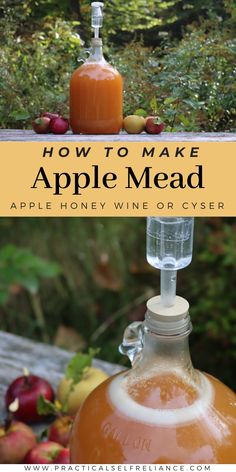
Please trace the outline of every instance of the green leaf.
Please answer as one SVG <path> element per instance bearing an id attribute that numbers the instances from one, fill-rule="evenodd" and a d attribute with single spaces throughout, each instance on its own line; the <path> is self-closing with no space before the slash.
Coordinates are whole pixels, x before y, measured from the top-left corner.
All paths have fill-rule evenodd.
<path id="1" fill-rule="evenodd" d="M 19 248 L 13 245 L 5 245 L 0 250 L 0 304 L 6 303 L 11 286 L 16 283 L 23 287 L 32 294 L 36 294 L 39 289 L 41 280 L 43 278 L 55 277 L 60 272 L 60 268 L 57 264 L 46 261 L 37 256 L 34 255 L 29 249 Z M 1 298 L 1 292 L 6 293 Z"/>
<path id="2" fill-rule="evenodd" d="M 160 116 L 156 116 L 154 119 L 153 123 L 154 121 L 154 125 L 155 124 L 159 125 L 163 123 L 163 121 Z"/>
<path id="3" fill-rule="evenodd" d="M 7 302 L 9 298 L 9 292 L 7 288 L 4 290 L 2 287 L 0 290 L 0 305 L 5 305 Z"/>
<path id="4" fill-rule="evenodd" d="M 18 283 L 32 294 L 38 293 L 37 292 L 39 288 L 39 280 L 32 274 L 25 274 L 21 273 L 23 274 L 18 274 L 15 279 L 17 283 Z"/>
<path id="5" fill-rule="evenodd" d="M 134 114 L 140 116 L 144 117 L 145 119 L 148 115 L 148 114 L 144 109 L 140 108 L 136 110 L 135 110 Z"/>
<path id="6" fill-rule="evenodd" d="M 96 349 L 90 348 L 88 352 L 84 354 L 79 352 L 73 357 L 67 366 L 65 373 L 66 378 L 72 380 L 73 384 L 77 384 L 82 378 L 84 374 L 86 368 L 90 367 L 92 365 L 92 361 L 94 357 L 99 351 L 99 349 Z"/>
<path id="7" fill-rule="evenodd" d="M 40 443 L 44 441 L 44 440 L 46 441 L 48 437 L 48 428 L 46 428 L 41 431 L 39 433 L 36 437 L 37 443 Z"/>
<path id="8" fill-rule="evenodd" d="M 12 112 L 10 115 L 10 117 L 14 118 L 17 121 L 24 121 L 29 119 L 30 117 L 29 113 L 27 112 L 21 111 L 23 112 Z"/>
<path id="9" fill-rule="evenodd" d="M 183 102 L 191 107 L 191 108 L 196 109 L 198 108 L 198 103 L 192 100 L 188 99 L 184 99 Z"/>
<path id="10" fill-rule="evenodd" d="M 171 104 L 176 101 L 176 97 L 170 97 L 172 96 L 168 97 L 164 100 L 164 104 L 167 105 Z"/>
<path id="11" fill-rule="evenodd" d="M 51 415 L 49 414 L 57 415 L 60 411 L 58 407 L 53 403 L 46 399 L 45 398 L 43 395 L 40 395 L 37 402 L 37 411 L 39 415 Z"/>
<path id="12" fill-rule="evenodd" d="M 153 97 L 150 102 L 150 106 L 152 111 L 156 114 L 158 109 L 158 106 L 156 97 Z"/>
<path id="13" fill-rule="evenodd" d="M 188 126 L 190 122 L 188 117 L 182 114 L 181 113 L 178 117 L 178 118 L 184 125 Z"/>

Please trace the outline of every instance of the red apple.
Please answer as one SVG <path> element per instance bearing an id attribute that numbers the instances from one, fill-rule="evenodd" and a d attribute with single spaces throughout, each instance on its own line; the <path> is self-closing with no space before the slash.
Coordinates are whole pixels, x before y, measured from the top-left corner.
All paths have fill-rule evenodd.
<path id="1" fill-rule="evenodd" d="M 54 442 L 50 441 L 46 441 L 39 444 L 34 447 L 26 456 L 23 463 L 30 464 L 58 464 L 56 463 L 65 464 L 69 464 L 69 449 L 64 448 L 60 445 Z"/>
<path id="2" fill-rule="evenodd" d="M 65 447 L 67 447 L 69 442 L 70 434 L 73 421 L 73 419 L 69 416 L 64 416 L 57 418 L 51 425 L 48 432 L 48 440 L 56 442 L 60 444 Z"/>
<path id="3" fill-rule="evenodd" d="M 50 133 L 50 126 L 51 120 L 50 118 L 46 116 L 41 116 L 43 117 L 36 118 L 32 123 L 33 130 L 38 134 Z"/>
<path id="4" fill-rule="evenodd" d="M 55 458 L 53 463 L 58 464 L 70 464 L 70 452 L 69 448 L 63 448 L 59 453 L 57 457 Z"/>
<path id="5" fill-rule="evenodd" d="M 47 117 L 51 120 L 55 119 L 59 117 L 59 114 L 55 113 L 47 112 L 43 112 L 41 116 L 43 117 Z"/>
<path id="6" fill-rule="evenodd" d="M 12 413 L 14 418 L 23 421 L 27 423 L 36 422 L 41 420 L 45 418 L 38 414 L 37 409 L 37 402 L 40 395 L 44 396 L 44 398 L 52 402 L 53 402 L 54 398 L 54 393 L 52 388 L 48 381 L 40 377 L 33 375 L 26 375 L 19 377 L 12 382 L 8 388 L 5 398 L 6 408 L 18 398 L 19 404 L 18 410 Z"/>
<path id="7" fill-rule="evenodd" d="M 160 134 L 163 130 L 164 128 L 164 124 L 161 119 L 157 116 L 149 116 L 146 120 L 146 132 L 150 134 Z"/>
<path id="8" fill-rule="evenodd" d="M 59 117 L 52 120 L 51 119 L 50 128 L 51 132 L 55 134 L 64 134 L 68 131 L 69 127 L 69 123 L 68 119 L 61 117 Z"/>
<path id="9" fill-rule="evenodd" d="M 0 464 L 12 464 L 21 463 L 26 455 L 36 444 L 36 439 L 34 434 L 31 428 L 23 423 L 17 422 L 12 422 L 8 427 L 0 426 Z"/>

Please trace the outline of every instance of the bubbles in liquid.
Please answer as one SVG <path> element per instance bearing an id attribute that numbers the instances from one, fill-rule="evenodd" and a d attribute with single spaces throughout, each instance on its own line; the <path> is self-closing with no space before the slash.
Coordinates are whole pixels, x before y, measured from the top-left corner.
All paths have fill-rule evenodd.
<path id="1" fill-rule="evenodd" d="M 111 383 L 109 389 L 109 396 L 111 401 L 115 408 L 127 417 L 142 423 L 159 426 L 162 425 L 171 425 L 176 426 L 194 421 L 211 405 L 213 398 L 213 390 L 210 383 L 203 374 L 199 374 L 201 383 L 200 388 L 202 392 L 201 395 L 193 385 L 184 381 L 173 372 L 162 376 L 157 376 L 135 384 L 131 385 L 121 376 L 114 379 Z"/>
<path id="2" fill-rule="evenodd" d="M 172 375 L 167 372 L 151 377 L 138 377 L 131 381 L 127 373 L 122 373 L 98 386 L 84 402 L 75 420 L 71 437 L 71 463 L 86 464 L 94 463 L 98 464 L 123 463 L 135 464 L 192 463 L 236 463 L 236 450 L 235 445 L 236 437 L 235 394 L 213 377 L 201 373 L 199 387 L 187 381 L 175 371 Z M 156 388 L 158 397 L 153 394 Z"/>

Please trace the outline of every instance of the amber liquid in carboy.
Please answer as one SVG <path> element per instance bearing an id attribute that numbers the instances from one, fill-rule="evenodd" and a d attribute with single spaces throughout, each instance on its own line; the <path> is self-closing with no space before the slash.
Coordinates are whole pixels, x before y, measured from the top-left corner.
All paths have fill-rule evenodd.
<path id="1" fill-rule="evenodd" d="M 122 78 L 118 71 L 111 66 L 104 59 L 99 62 L 86 62 L 73 73 L 70 86 L 70 122 L 73 133 L 98 134 L 117 134 L 121 130 L 123 117 L 122 112 Z"/>
<path id="2" fill-rule="evenodd" d="M 88 397 L 77 416 L 72 433 L 71 444 L 71 463 L 236 463 L 236 424 L 235 413 L 236 395 L 228 388 L 214 377 L 198 373 L 206 383 L 204 396 L 202 400 L 194 384 L 189 383 L 174 371 L 155 375 L 126 384 L 125 393 L 122 384 L 127 374 L 121 374 L 108 380 L 102 384 Z M 155 412 L 161 408 L 161 414 L 155 419 Z M 130 407 L 130 399 L 135 402 Z M 127 393 L 129 398 L 127 402 Z"/>

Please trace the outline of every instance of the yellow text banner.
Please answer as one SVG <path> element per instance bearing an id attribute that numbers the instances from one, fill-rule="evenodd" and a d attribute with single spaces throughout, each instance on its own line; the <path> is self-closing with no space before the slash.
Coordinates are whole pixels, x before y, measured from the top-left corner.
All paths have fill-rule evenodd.
<path id="1" fill-rule="evenodd" d="M 47 142 L 0 142 L 1 169 L 0 176 L 0 216 L 145 216 L 152 215 L 175 216 L 236 216 L 236 143 L 230 142 L 137 142 L 114 143 L 110 142 L 86 142 L 51 143 Z"/>

